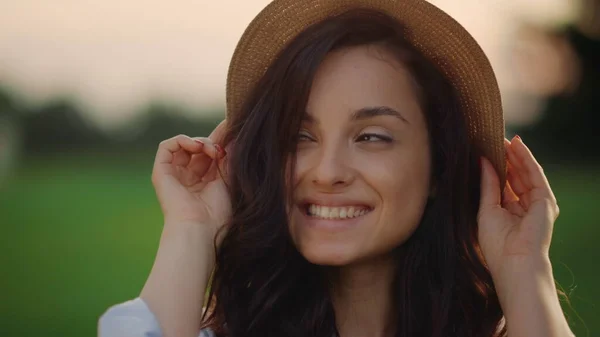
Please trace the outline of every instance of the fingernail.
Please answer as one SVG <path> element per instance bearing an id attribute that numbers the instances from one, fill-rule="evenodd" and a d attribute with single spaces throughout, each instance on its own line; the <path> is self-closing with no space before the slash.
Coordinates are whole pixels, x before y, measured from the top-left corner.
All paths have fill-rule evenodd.
<path id="1" fill-rule="evenodd" d="M 225 156 L 226 155 L 226 151 L 218 144 L 215 144 L 215 147 L 221 156 Z"/>
<path id="2" fill-rule="evenodd" d="M 204 145 L 205 144 L 202 140 L 196 139 L 194 139 L 194 141 L 200 144 Z"/>
<path id="3" fill-rule="evenodd" d="M 515 138 L 519 140 L 520 141 L 522 141 L 521 137 L 519 135 L 515 135 Z"/>

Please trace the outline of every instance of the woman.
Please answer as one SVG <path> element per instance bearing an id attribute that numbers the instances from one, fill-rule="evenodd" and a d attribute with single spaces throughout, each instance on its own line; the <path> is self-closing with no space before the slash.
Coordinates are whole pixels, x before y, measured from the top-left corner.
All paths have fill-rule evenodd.
<path id="1" fill-rule="evenodd" d="M 251 23 L 235 51 L 230 68 L 227 91 L 228 117 L 208 138 L 175 137 L 159 144 L 152 178 L 166 220 L 156 260 L 140 298 L 112 307 L 100 320 L 100 336 L 345 336 L 573 336 L 559 306 L 548 254 L 553 224 L 559 212 L 555 199 L 541 168 L 521 139 L 505 140 L 498 88 L 489 63 L 469 34 L 447 15 L 423 0 L 275 0 Z M 207 287 L 211 294 L 204 300 Z"/>

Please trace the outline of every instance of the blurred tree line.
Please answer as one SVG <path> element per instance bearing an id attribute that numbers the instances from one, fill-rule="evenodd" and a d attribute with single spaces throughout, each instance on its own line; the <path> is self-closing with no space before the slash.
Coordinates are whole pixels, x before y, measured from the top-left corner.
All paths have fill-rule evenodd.
<path id="1" fill-rule="evenodd" d="M 19 138 L 20 152 L 26 155 L 61 152 L 84 151 L 130 152 L 134 150 L 154 150 L 160 141 L 178 134 L 201 136 L 208 135 L 224 114 L 215 112 L 202 114 L 209 117 L 190 118 L 195 115 L 176 105 L 157 102 L 149 104 L 136 118 L 120 128 L 107 132 L 88 122 L 79 107 L 70 98 L 58 98 L 34 107 L 28 107 L 13 93 L 6 89 L 0 88 L 0 136 L 6 132 L 6 125 L 13 125 Z M 600 41 L 591 39 L 573 29 L 566 32 L 580 59 L 582 70 L 581 83 L 575 91 L 567 95 L 550 98 L 541 121 L 534 125 L 510 129 L 522 136 L 536 151 L 536 155 L 559 160 L 594 162 L 600 162 Z M 0 137 L 0 151 L 2 148 L 2 138 Z"/>
<path id="2" fill-rule="evenodd" d="M 571 28 L 564 32 L 578 56 L 581 67 L 581 76 L 579 85 L 575 91 L 560 96 L 550 97 L 542 118 L 538 123 L 524 127 L 520 127 L 512 130 L 524 138 L 530 146 L 536 148 L 536 155 L 540 154 L 545 158 L 550 158 L 554 161 L 561 160 L 587 164 L 600 163 L 600 39 L 593 39 L 586 35 L 581 34 L 579 30 Z"/>
<path id="3" fill-rule="evenodd" d="M 60 152 L 84 152 L 88 151 L 118 153 L 128 153 L 132 151 L 146 151 L 155 150 L 159 142 L 178 134 L 185 134 L 193 136 L 208 136 L 222 118 L 223 113 L 211 112 L 204 114 L 209 117 L 200 117 L 192 118 L 193 114 L 183 107 L 172 104 L 157 102 L 150 103 L 132 120 L 110 130 L 104 130 L 87 120 L 81 108 L 72 100 L 68 98 L 57 98 L 34 107 L 28 107 L 17 99 L 16 95 L 5 89 L 0 88 L 0 123 L 8 123 L 17 129 L 18 141 L 21 152 L 27 156 L 39 154 L 48 154 Z"/>

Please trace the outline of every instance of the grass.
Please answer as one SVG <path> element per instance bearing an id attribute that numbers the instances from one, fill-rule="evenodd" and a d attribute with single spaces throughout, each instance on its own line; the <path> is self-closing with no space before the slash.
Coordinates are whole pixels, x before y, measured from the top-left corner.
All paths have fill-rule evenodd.
<path id="1" fill-rule="evenodd" d="M 0 220 L 2 230 L 0 262 L 0 284 L 4 292 L 0 307 L 0 329 L 5 336 L 40 336 L 49 337 L 92 336 L 96 334 L 97 318 L 111 305 L 137 296 L 151 267 L 162 226 L 162 218 L 150 181 L 151 155 L 144 155 L 115 158 L 91 155 L 84 157 L 63 156 L 28 160 L 0 191 Z M 557 279 L 569 295 L 576 314 L 571 310 L 567 310 L 577 336 L 600 336 L 600 310 L 597 306 L 600 296 L 600 272 L 594 266 L 600 256 L 600 249 L 595 241 L 600 237 L 599 214 L 600 198 L 600 180 L 595 168 L 561 168 L 547 170 L 561 208 L 561 215 L 556 225 L 552 250 L 552 258 Z"/>

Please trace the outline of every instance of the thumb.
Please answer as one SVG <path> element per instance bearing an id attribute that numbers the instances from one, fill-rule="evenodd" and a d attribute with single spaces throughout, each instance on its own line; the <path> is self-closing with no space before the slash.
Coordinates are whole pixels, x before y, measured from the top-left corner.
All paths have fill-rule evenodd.
<path id="1" fill-rule="evenodd" d="M 209 138 L 215 143 L 221 144 L 227 130 L 227 119 L 224 119 L 219 123 L 211 133 L 208 138 Z"/>
<path id="2" fill-rule="evenodd" d="M 501 200 L 500 185 L 498 176 L 493 166 L 490 161 L 486 158 L 482 156 L 480 159 L 481 167 L 481 186 L 480 209 L 490 207 L 494 207 L 500 205 Z"/>

